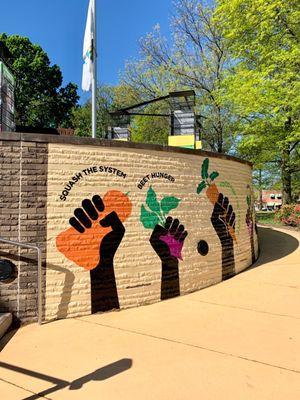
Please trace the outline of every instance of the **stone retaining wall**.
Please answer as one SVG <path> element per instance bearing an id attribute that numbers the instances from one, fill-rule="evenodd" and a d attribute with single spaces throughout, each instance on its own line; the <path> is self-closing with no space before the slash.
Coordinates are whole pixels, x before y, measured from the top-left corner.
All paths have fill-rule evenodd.
<path id="1" fill-rule="evenodd" d="M 42 249 L 44 260 L 43 291 L 44 296 L 43 319 L 50 320 L 148 304 L 185 294 L 219 282 L 245 269 L 256 259 L 258 247 L 253 210 L 252 171 L 250 164 L 228 156 L 200 151 L 113 141 L 13 133 L 2 135 L 0 143 L 1 161 L 1 180 L 0 217 L 1 237 L 39 245 Z M 16 264 L 17 276 L 12 282 L 0 283 L 0 312 L 11 311 L 24 322 L 36 320 L 37 265 L 35 253 L 0 244 L 0 259 L 10 259 Z"/>

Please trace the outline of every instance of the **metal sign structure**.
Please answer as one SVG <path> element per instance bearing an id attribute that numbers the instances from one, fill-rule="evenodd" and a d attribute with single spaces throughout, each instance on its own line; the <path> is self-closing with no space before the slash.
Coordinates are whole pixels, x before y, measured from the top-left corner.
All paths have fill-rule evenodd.
<path id="1" fill-rule="evenodd" d="M 120 132 L 121 126 L 117 121 L 122 117 L 129 118 L 129 125 L 130 123 L 130 117 L 138 115 L 154 117 L 166 117 L 170 119 L 170 126 L 169 145 L 172 146 L 192 148 L 201 148 L 201 143 L 198 138 L 199 138 L 198 126 L 194 108 L 195 108 L 195 94 L 194 90 L 187 90 L 183 91 L 171 92 L 167 95 L 143 102 L 112 112 L 111 115 L 115 121 L 116 126 L 111 131 L 112 133 L 110 137 L 112 139 L 118 139 L 118 129 Z M 167 101 L 169 105 L 169 113 L 166 114 L 145 112 L 142 110 L 150 104 L 162 101 Z M 127 140 L 130 140 L 129 130 L 127 128 Z M 124 130 L 123 135 L 126 135 Z"/>
<path id="2" fill-rule="evenodd" d="M 1 60 L 0 63 L 0 132 L 9 131 L 15 131 L 15 110 L 14 99 L 15 83 L 15 79 L 12 74 L 6 66 Z"/>

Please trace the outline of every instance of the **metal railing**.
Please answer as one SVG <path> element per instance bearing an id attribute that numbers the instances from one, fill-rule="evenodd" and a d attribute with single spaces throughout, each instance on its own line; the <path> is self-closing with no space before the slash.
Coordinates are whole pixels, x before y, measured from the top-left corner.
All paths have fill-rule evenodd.
<path id="1" fill-rule="evenodd" d="M 38 273 L 37 292 L 38 290 L 38 324 L 41 325 L 42 323 L 42 264 L 41 260 L 42 258 L 42 254 L 41 250 L 38 246 L 25 243 L 21 243 L 21 242 L 4 239 L 0 237 L 0 242 L 25 248 L 32 249 L 37 251 Z"/>

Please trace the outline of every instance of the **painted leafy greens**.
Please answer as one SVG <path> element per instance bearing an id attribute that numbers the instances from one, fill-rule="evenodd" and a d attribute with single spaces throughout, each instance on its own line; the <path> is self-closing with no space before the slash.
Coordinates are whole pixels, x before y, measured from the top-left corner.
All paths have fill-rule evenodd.
<path id="1" fill-rule="evenodd" d="M 208 174 L 209 160 L 207 157 L 203 162 L 202 164 L 201 171 L 201 175 L 203 180 L 207 179 L 208 178 Z"/>
<path id="2" fill-rule="evenodd" d="M 249 208 L 251 205 L 251 196 L 249 195 L 246 196 L 246 201 Z"/>
<path id="3" fill-rule="evenodd" d="M 159 218 L 157 214 L 156 213 L 147 211 L 147 210 L 143 204 L 141 207 L 141 212 L 140 219 L 143 224 L 145 228 L 150 229 L 154 227 L 158 224 L 159 220 Z"/>
<path id="4" fill-rule="evenodd" d="M 161 201 L 159 202 L 156 194 L 151 185 L 147 193 L 146 201 L 146 205 L 143 204 L 141 207 L 140 220 L 146 229 L 154 229 L 157 224 L 164 226 L 167 217 L 170 211 L 177 208 L 181 200 L 172 196 L 167 196 L 163 197 Z"/>
<path id="5" fill-rule="evenodd" d="M 168 214 L 170 210 L 175 209 L 178 207 L 180 201 L 178 198 L 174 197 L 164 197 L 161 202 L 161 208 L 164 214 Z"/>
<path id="6" fill-rule="evenodd" d="M 209 159 L 207 158 L 203 161 L 201 169 L 201 174 L 202 180 L 199 184 L 197 188 L 197 194 L 199 194 L 201 193 L 203 189 L 210 186 L 215 179 L 219 176 L 219 173 L 216 171 L 209 173 Z"/>

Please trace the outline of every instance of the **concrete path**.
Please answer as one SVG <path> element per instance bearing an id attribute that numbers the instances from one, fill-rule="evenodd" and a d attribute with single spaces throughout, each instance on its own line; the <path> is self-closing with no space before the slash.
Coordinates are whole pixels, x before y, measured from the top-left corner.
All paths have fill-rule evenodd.
<path id="1" fill-rule="evenodd" d="M 57 400 L 73 399 L 90 400 L 149 400 L 236 400 L 291 400 L 300 398 L 300 253 L 298 245 L 300 238 L 298 233 L 281 229 L 276 230 L 260 227 L 262 255 L 254 267 L 230 280 L 195 293 L 149 306 L 122 311 L 54 322 L 42 326 L 30 325 L 18 330 L 3 349 L 0 355 L 0 398 L 7 400 L 31 400 L 43 398 Z"/>

